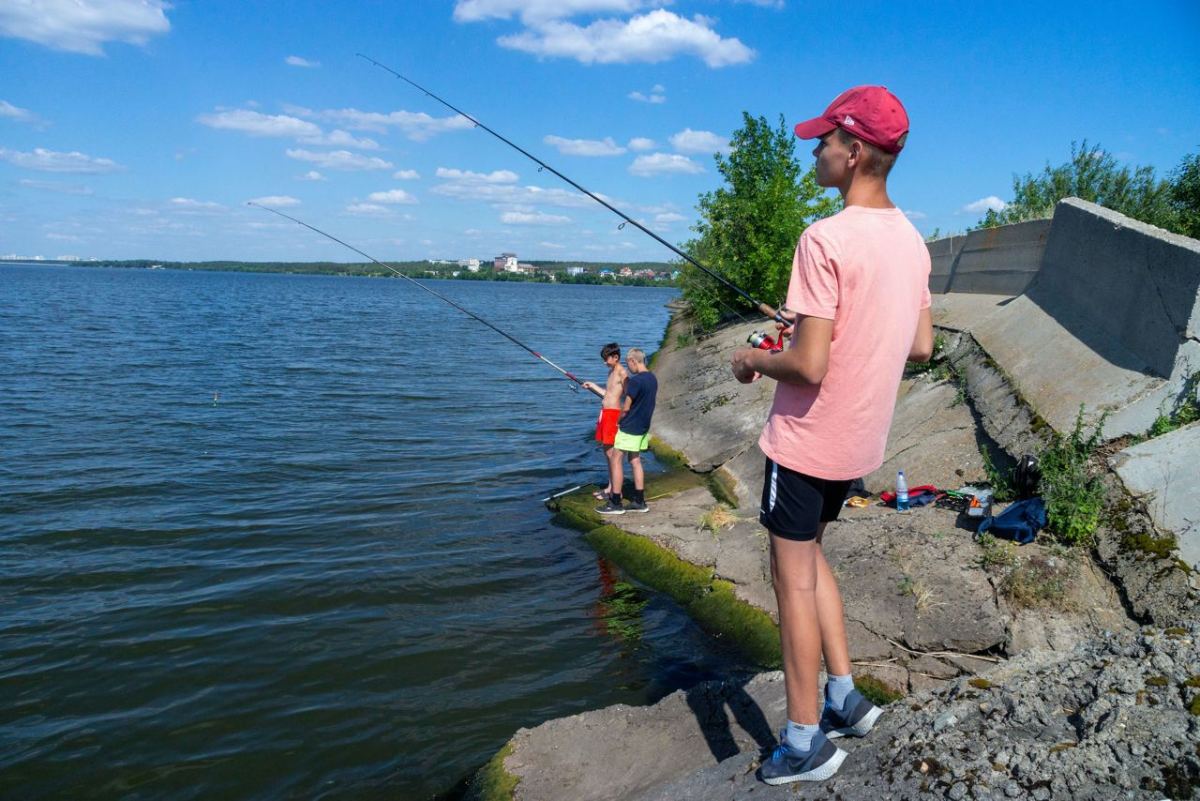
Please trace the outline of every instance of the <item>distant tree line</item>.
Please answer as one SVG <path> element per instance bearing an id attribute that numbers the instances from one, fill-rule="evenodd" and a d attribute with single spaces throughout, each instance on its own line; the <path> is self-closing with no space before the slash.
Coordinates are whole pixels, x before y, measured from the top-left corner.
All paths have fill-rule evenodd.
<path id="1" fill-rule="evenodd" d="M 532 273 L 495 271 L 490 264 L 482 264 L 477 273 L 455 264 L 424 261 L 398 261 L 387 263 L 406 277 L 491 281 L 591 284 L 615 283 L 637 286 L 673 285 L 673 282 L 641 277 L 621 277 L 616 271 L 626 266 L 635 271 L 648 269 L 660 274 L 678 270 L 678 265 L 656 262 L 619 263 L 549 261 L 531 263 L 538 270 Z M 380 277 L 395 277 L 391 270 L 374 263 L 300 262 L 256 262 L 222 261 L 185 262 L 136 259 L 69 262 L 77 265 L 140 269 L 159 267 L 168 269 Z M 582 268 L 585 272 L 575 275 L 567 274 L 568 268 Z M 601 277 L 599 270 L 610 270 L 614 275 Z"/>

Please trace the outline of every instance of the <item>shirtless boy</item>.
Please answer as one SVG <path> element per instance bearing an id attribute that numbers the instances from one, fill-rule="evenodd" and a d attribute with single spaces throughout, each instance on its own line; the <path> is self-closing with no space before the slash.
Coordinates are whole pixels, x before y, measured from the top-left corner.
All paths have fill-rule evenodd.
<path id="1" fill-rule="evenodd" d="M 616 466 L 616 475 L 621 475 L 621 454 L 613 448 L 622 409 L 622 400 L 627 373 L 620 361 L 621 352 L 618 343 L 607 343 L 601 350 L 601 357 L 610 371 L 603 391 L 593 382 L 583 382 L 582 387 L 600 396 L 602 405 L 596 428 L 595 439 L 601 443 L 609 470 L 609 482 L 599 500 L 605 501 L 605 505 L 614 507 L 618 509 L 622 509 L 621 487 L 619 483 L 614 483 L 614 458 Z"/>

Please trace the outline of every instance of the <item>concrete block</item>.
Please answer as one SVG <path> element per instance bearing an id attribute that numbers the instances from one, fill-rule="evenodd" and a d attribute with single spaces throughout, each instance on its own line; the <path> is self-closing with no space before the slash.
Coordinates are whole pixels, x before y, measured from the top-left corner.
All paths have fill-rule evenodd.
<path id="1" fill-rule="evenodd" d="M 971 331 L 980 345 L 1004 372 L 1024 400 L 1055 429 L 1061 432 L 1070 431 L 1081 405 L 1085 406 L 1085 420 L 1093 421 L 1104 411 L 1124 409 L 1162 387 L 1166 381 L 1144 371 L 1125 367 L 1137 357 L 1125 351 L 1120 343 L 1109 343 L 1102 353 L 1076 334 L 1086 323 L 1078 309 L 1059 308 L 1057 315 L 1050 313 L 1026 294 L 1016 298 L 999 312 L 985 318 Z M 1129 433 L 1143 433 L 1153 421 L 1154 409 L 1145 407 L 1140 416 L 1124 415 L 1121 430 L 1111 417 L 1104 428 L 1107 438 Z"/>
<path id="2" fill-rule="evenodd" d="M 967 239 L 963 234 L 939 239 L 927 243 L 931 259 L 931 269 L 929 287 L 932 294 L 942 294 L 948 291 L 953 264 Z"/>
<path id="3" fill-rule="evenodd" d="M 1112 458 L 1111 463 L 1125 486 L 1132 494 L 1145 500 L 1147 509 L 1156 526 L 1173 534 L 1177 539 L 1180 556 L 1194 568 L 1200 568 L 1200 443 L 1200 423 L 1186 427 L 1122 450 Z"/>
<path id="4" fill-rule="evenodd" d="M 1173 234 L 1084 201 L 1072 198 L 1059 202 L 1046 246 L 1042 268 L 1026 292 L 1029 298 L 1062 324 L 1069 333 L 1113 364 L 1130 371 L 1151 372 L 1162 379 L 1174 375 L 1179 348 L 1200 329 L 1200 241 Z"/>
<path id="5" fill-rule="evenodd" d="M 947 292 L 995 294 L 1013 296 L 1023 293 L 1039 270 L 1051 225 L 1051 219 L 1030 221 L 995 228 L 979 229 L 970 233 L 953 263 L 948 282 Z"/>

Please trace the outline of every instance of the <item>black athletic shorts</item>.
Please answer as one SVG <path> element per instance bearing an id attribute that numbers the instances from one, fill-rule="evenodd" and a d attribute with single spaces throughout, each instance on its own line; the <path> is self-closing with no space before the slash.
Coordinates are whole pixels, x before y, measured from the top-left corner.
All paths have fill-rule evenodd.
<path id="1" fill-rule="evenodd" d="M 762 525 L 775 535 L 789 539 L 807 541 L 815 538 L 820 524 L 836 520 L 844 503 L 851 480 L 827 480 L 807 475 L 777 464 L 767 457 L 759 519 Z"/>

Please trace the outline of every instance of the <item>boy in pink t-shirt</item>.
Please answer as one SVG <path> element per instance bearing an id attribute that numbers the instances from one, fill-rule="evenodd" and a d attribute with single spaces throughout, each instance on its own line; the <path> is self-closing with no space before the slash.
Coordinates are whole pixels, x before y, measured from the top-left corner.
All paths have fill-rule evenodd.
<path id="1" fill-rule="evenodd" d="M 819 185 L 838 189 L 845 201 L 844 210 L 807 228 L 797 244 L 786 304 L 795 314 L 790 347 L 780 353 L 748 348 L 734 352 L 731 369 L 738 380 L 747 383 L 762 375 L 778 381 L 771 413 L 758 443 L 767 457 L 760 520 L 770 533 L 772 578 L 778 603 L 789 719 L 776 752 L 761 766 L 761 777 L 770 784 L 832 777 L 847 754 L 829 741 L 845 735 L 865 736 L 882 712 L 854 689 L 840 593 L 820 545 L 826 525 L 838 517 L 850 481 L 881 466 L 905 360 L 927 361 L 933 344 L 928 285 L 930 258 L 922 237 L 888 197 L 886 178 L 907 138 L 908 117 L 900 101 L 883 87 L 861 86 L 842 93 L 820 117 L 796 125 L 797 137 L 820 140 L 814 151 Z M 823 653 L 828 677 L 824 708 L 818 713 L 818 677 Z"/>

